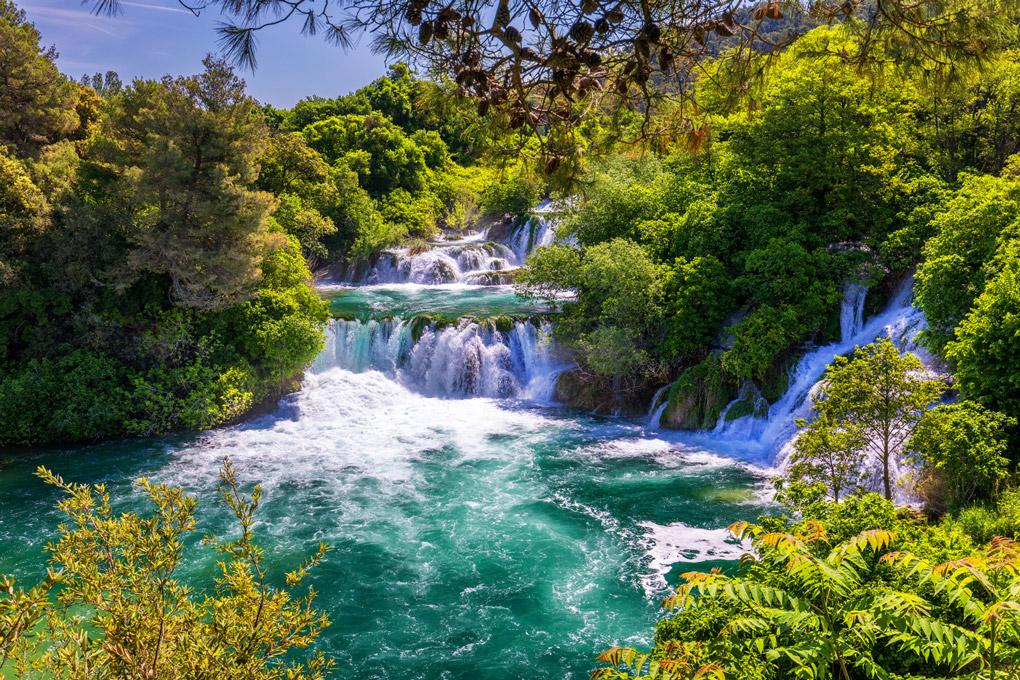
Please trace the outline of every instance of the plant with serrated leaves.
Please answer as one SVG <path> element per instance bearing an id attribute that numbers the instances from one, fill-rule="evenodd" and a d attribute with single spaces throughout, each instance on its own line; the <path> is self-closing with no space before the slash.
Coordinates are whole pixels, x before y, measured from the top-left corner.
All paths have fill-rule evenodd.
<path id="1" fill-rule="evenodd" d="M 700 607 L 710 598 L 729 607 L 733 614 L 716 639 L 706 644 L 703 655 L 731 673 L 740 669 L 744 655 L 756 652 L 780 668 L 782 676 L 809 680 L 825 678 L 885 678 L 889 675 L 876 656 L 877 650 L 896 649 L 933 665 L 956 671 L 978 658 L 978 644 L 972 632 L 937 620 L 931 613 L 931 605 L 918 595 L 872 588 L 879 562 L 874 555 L 893 544 L 898 536 L 886 530 L 867 531 L 826 551 L 827 535 L 821 523 L 807 521 L 803 533 L 766 532 L 761 527 L 740 521 L 729 528 L 737 538 L 751 540 L 755 551 L 742 559 L 743 566 L 752 566 L 750 576 L 736 580 L 717 573 L 692 572 L 683 575 L 685 582 L 663 604 L 668 609 Z M 763 573 L 782 574 L 782 588 L 759 581 L 754 577 Z"/>
<path id="2" fill-rule="evenodd" d="M 708 680 L 721 680 L 725 677 L 722 668 L 714 664 L 704 664 L 699 661 L 702 655 L 701 644 L 670 642 L 649 654 L 641 652 L 634 648 L 615 646 L 601 653 L 598 658 L 599 662 L 609 664 L 593 671 L 589 680 L 695 680 L 702 677 Z"/>
<path id="3" fill-rule="evenodd" d="M 906 568 L 908 578 L 915 579 L 918 587 L 930 587 L 952 607 L 959 611 L 975 634 L 980 670 L 972 676 L 977 680 L 1020 677 L 1020 544 L 1009 538 L 995 537 L 984 550 L 964 558 L 938 564 L 933 564 L 908 552 L 896 552 L 883 556 L 883 561 Z"/>
<path id="4" fill-rule="evenodd" d="M 186 556 L 186 536 L 195 529 L 194 511 L 197 501 L 178 488 L 153 484 L 143 478 L 136 483 L 156 508 L 151 517 L 132 513 L 116 514 L 104 485 L 89 486 L 70 483 L 41 466 L 37 475 L 67 494 L 57 507 L 67 516 L 56 541 L 47 546 L 54 569 L 45 583 L 27 591 L 15 590 L 11 578 L 3 580 L 8 595 L 0 597 L 0 678 L 10 671 L 18 678 L 46 678 L 56 680 L 166 680 L 240 678 L 255 680 L 321 680 L 334 663 L 318 651 L 302 661 L 289 652 L 310 646 L 330 622 L 325 614 L 313 609 L 314 589 L 299 597 L 294 591 L 311 569 L 321 562 L 330 548 L 324 544 L 276 587 L 264 567 L 265 552 L 256 545 L 253 528 L 262 490 L 257 485 L 249 497 L 239 491 L 233 466 L 225 459 L 220 475 L 219 494 L 236 518 L 239 535 L 228 541 L 210 535 L 203 541 L 221 555 L 211 593 L 200 597 L 176 575 Z"/>

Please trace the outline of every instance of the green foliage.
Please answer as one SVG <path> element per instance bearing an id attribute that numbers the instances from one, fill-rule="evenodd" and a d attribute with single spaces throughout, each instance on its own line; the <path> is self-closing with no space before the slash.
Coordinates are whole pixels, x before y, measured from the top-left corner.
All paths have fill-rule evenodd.
<path id="1" fill-rule="evenodd" d="M 924 245 L 924 260 L 917 273 L 917 300 L 930 326 L 924 336 L 931 347 L 940 354 L 954 338 L 955 329 L 969 313 L 988 282 L 999 269 L 992 258 L 1004 244 L 1020 236 L 1017 214 L 1020 210 L 1020 180 L 1014 177 L 965 176 L 960 189 L 932 221 L 937 233 Z"/>
<path id="2" fill-rule="evenodd" d="M 974 402 L 964 401 L 955 404 L 939 406 L 925 413 L 905 447 L 911 465 L 921 471 L 922 477 L 918 482 L 930 510 L 956 510 L 976 501 L 995 497 L 1009 475 L 1012 466 L 1006 456 L 1008 444 L 1008 430 L 1017 424 L 1016 418 L 988 410 Z"/>
<path id="3" fill-rule="evenodd" d="M 741 560 L 746 570 L 733 578 L 716 572 L 683 574 L 685 582 L 662 605 L 669 610 L 682 609 L 672 621 L 661 625 L 652 659 L 680 650 L 696 650 L 696 662 L 691 667 L 717 668 L 727 676 L 821 678 L 885 677 L 909 664 L 930 674 L 954 673 L 981 658 L 979 637 L 968 629 L 940 620 L 933 606 L 918 594 L 879 583 L 888 577 L 887 558 L 878 557 L 900 539 L 895 532 L 879 529 L 861 532 L 840 543 L 832 542 L 823 524 L 811 519 L 794 531 L 772 531 L 740 521 L 730 528 L 736 537 L 749 540 L 755 551 Z M 599 660 L 619 663 L 609 650 Z"/>
<path id="4" fill-rule="evenodd" d="M 98 160 L 109 164 L 121 178 L 123 197 L 135 217 L 129 238 L 133 245 L 128 261 L 133 270 L 168 275 L 174 300 L 181 306 L 219 310 L 251 295 L 261 273 L 259 266 L 264 253 L 280 246 L 280 240 L 268 230 L 272 197 L 246 188 L 258 177 L 257 160 L 265 144 L 266 132 L 252 100 L 244 94 L 244 84 L 223 63 L 207 57 L 205 73 L 196 77 L 137 82 L 115 101 L 107 128 L 108 139 L 96 144 Z"/>
<path id="5" fill-rule="evenodd" d="M 812 442 L 816 436 L 838 438 L 840 446 L 852 446 L 862 455 L 874 456 L 881 464 L 884 496 L 891 500 L 893 479 L 891 466 L 904 452 L 904 447 L 929 406 L 939 398 L 946 386 L 939 381 L 928 379 L 923 375 L 921 362 L 913 355 L 902 355 L 887 338 L 856 350 L 852 358 L 838 357 L 828 369 L 821 389 L 812 407 L 820 424 L 808 426 Z M 846 456 L 845 452 L 839 455 L 840 460 Z"/>
<path id="6" fill-rule="evenodd" d="M 90 90 L 81 89 L 76 112 L 84 136 L 35 148 L 35 156 L 21 161 L 0 145 L 0 416 L 5 422 L 0 445 L 82 441 L 211 427 L 238 419 L 259 403 L 284 393 L 320 349 L 327 308 L 309 286 L 311 275 L 293 232 L 309 256 L 322 255 L 351 214 L 362 224 L 377 216 L 366 193 L 345 191 L 358 183 L 355 174 L 332 171 L 299 137 L 276 135 L 271 140 L 241 82 L 221 62 L 206 60 L 207 72 L 195 77 L 136 82 L 104 103 Z M 260 156 L 267 173 L 259 178 Z"/>
<path id="7" fill-rule="evenodd" d="M 41 37 L 34 25 L 28 22 L 25 13 L 9 0 L 1 0 L 0 10 L 0 84 L 0 145 L 7 146 L 19 154 L 37 153 L 41 147 L 67 137 L 79 126 L 79 119 L 75 110 L 78 89 L 62 75 L 54 64 L 56 53 L 54 48 L 42 49 L 39 43 Z"/>
<path id="8" fill-rule="evenodd" d="M 97 440 L 123 433 L 127 395 L 122 366 L 109 357 L 80 349 L 57 359 L 34 359 L 5 375 L 0 373 L 0 419 L 5 424 L 0 440 L 6 443 L 26 444 L 49 441 Z"/>
<path id="9" fill-rule="evenodd" d="M 231 541 L 208 535 L 204 541 L 218 555 L 217 574 L 208 595 L 201 598 L 177 576 L 180 567 L 191 558 L 187 537 L 195 528 L 196 500 L 178 489 L 140 479 L 136 484 L 155 508 L 151 516 L 115 512 L 105 487 L 70 484 L 42 467 L 37 475 L 66 494 L 57 505 L 67 518 L 56 541 L 48 546 L 52 568 L 46 583 L 27 592 L 15 591 L 8 576 L 9 592 L 0 597 L 0 617 L 23 617 L 24 623 L 4 630 L 0 650 L 19 678 L 141 677 L 146 678 L 246 677 L 261 680 L 319 680 L 334 665 L 318 651 L 302 662 L 287 657 L 288 651 L 308 648 L 329 624 L 328 616 L 313 609 L 315 590 L 301 596 L 296 593 L 306 575 L 324 559 L 330 548 L 324 544 L 277 585 L 265 566 L 266 554 L 255 542 L 255 517 L 262 495 L 257 485 L 249 497 L 240 492 L 233 467 L 227 460 L 221 472 L 220 497 L 235 517 L 239 535 Z M 59 583 L 54 600 L 49 594 L 52 583 Z"/>
<path id="10" fill-rule="evenodd" d="M 25 259 L 30 249 L 47 226 L 48 204 L 43 194 L 32 181 L 22 164 L 16 159 L 11 157 L 5 148 L 0 148 L 0 288 L 12 286 L 18 282 L 20 270 L 25 266 Z"/>
<path id="11" fill-rule="evenodd" d="M 421 189 L 427 181 L 425 176 L 427 168 L 424 153 L 401 129 L 384 117 L 374 114 L 363 116 L 351 115 L 331 118 L 308 125 L 302 132 L 310 147 L 319 152 L 328 163 L 336 163 L 351 153 L 364 151 L 368 156 L 368 164 L 363 167 L 356 167 L 362 187 L 374 197 L 379 197 L 398 188 L 413 191 Z"/>
<path id="12" fill-rule="evenodd" d="M 514 217 L 525 214 L 537 204 L 541 196 L 542 187 L 532 179 L 518 175 L 507 178 L 502 178 L 494 180 L 484 188 L 481 198 L 481 209 L 490 216 L 502 218 L 505 214 Z"/>
<path id="13" fill-rule="evenodd" d="M 987 285 L 975 302 L 974 309 L 960 325 L 956 334 L 957 339 L 946 347 L 947 356 L 956 364 L 956 373 L 962 393 L 990 409 L 1005 413 L 1020 413 L 1020 341 L 1020 249 L 1014 245 L 1007 250 L 1001 271 Z"/>
<path id="14" fill-rule="evenodd" d="M 812 422 L 798 421 L 798 426 L 803 428 L 794 441 L 795 451 L 790 460 L 791 464 L 787 474 L 791 481 L 818 482 L 823 483 L 835 502 L 839 502 L 841 492 L 852 491 L 859 486 L 862 474 L 859 451 L 865 446 L 864 434 L 856 427 L 842 427 L 830 419 L 829 413 L 821 412 Z"/>
<path id="15" fill-rule="evenodd" d="M 663 311 L 665 319 L 665 336 L 661 342 L 659 351 L 666 356 L 695 357 L 711 342 L 720 325 L 732 308 L 731 282 L 724 265 L 714 256 L 693 257 L 690 261 L 678 257 L 662 277 Z"/>

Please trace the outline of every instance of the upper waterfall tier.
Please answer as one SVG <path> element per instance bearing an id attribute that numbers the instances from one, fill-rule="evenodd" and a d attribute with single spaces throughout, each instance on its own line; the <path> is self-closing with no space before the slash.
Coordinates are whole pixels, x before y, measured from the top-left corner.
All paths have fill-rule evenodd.
<path id="1" fill-rule="evenodd" d="M 388 249 L 365 261 L 351 262 L 339 274 L 337 282 L 350 285 L 371 285 L 405 283 L 432 285 L 459 283 L 479 285 L 502 285 L 512 282 L 513 271 L 521 266 L 529 253 L 539 246 L 552 244 L 555 234 L 554 222 L 541 211 L 532 215 L 515 220 L 502 240 L 483 240 L 484 234 L 477 234 L 458 240 L 447 240 L 429 244 L 426 250 L 403 248 Z"/>

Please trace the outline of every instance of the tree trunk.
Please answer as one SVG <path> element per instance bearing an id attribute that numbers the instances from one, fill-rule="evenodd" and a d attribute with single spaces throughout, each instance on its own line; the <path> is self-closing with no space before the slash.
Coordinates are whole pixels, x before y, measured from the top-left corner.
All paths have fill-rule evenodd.
<path id="1" fill-rule="evenodd" d="M 883 472 L 884 494 L 887 501 L 892 501 L 891 485 L 889 465 L 889 454 L 887 451 L 883 457 Z"/>

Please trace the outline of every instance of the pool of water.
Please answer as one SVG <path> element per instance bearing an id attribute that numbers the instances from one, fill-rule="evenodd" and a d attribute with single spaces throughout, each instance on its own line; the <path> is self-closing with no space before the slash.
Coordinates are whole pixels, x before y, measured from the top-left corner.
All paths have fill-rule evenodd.
<path id="1" fill-rule="evenodd" d="M 524 315 L 556 311 L 552 306 L 543 300 L 530 300 L 517 295 L 512 286 L 487 286 L 462 284 L 428 285 L 406 283 L 354 287 L 344 286 L 329 286 L 320 288 L 321 295 L 329 301 L 331 313 L 336 316 L 350 316 L 361 319 L 377 318 L 385 316 L 406 317 L 421 314 L 456 318 L 464 316 L 487 317 L 503 315 Z"/>
<path id="2" fill-rule="evenodd" d="M 278 580 L 322 540 L 335 549 L 307 582 L 321 592 L 318 605 L 333 618 L 320 646 L 339 663 L 336 677 L 442 680 L 587 679 L 599 651 L 614 644 L 648 644 L 661 599 L 678 572 L 740 557 L 742 547 L 727 541 L 723 528 L 737 519 L 751 519 L 770 508 L 762 499 L 765 474 L 739 448 L 724 451 L 694 437 L 651 430 L 619 418 L 598 417 L 547 404 L 517 399 L 447 399 L 422 396 L 375 369 L 356 374 L 336 366 L 308 376 L 301 391 L 284 399 L 275 412 L 234 427 L 195 436 L 111 443 L 77 449 L 19 452 L 14 463 L 0 471 L 0 572 L 36 580 L 44 574 L 44 544 L 55 537 L 58 494 L 31 474 L 41 464 L 75 482 L 107 484 L 119 508 L 139 510 L 146 504 L 130 482 L 141 476 L 183 487 L 199 497 L 199 532 L 227 533 L 230 518 L 213 493 L 222 456 L 230 456 L 244 485 L 263 484 L 264 503 L 258 529 Z M 189 563 L 184 577 L 201 589 L 212 573 L 213 555 L 196 545 L 203 558 Z"/>

